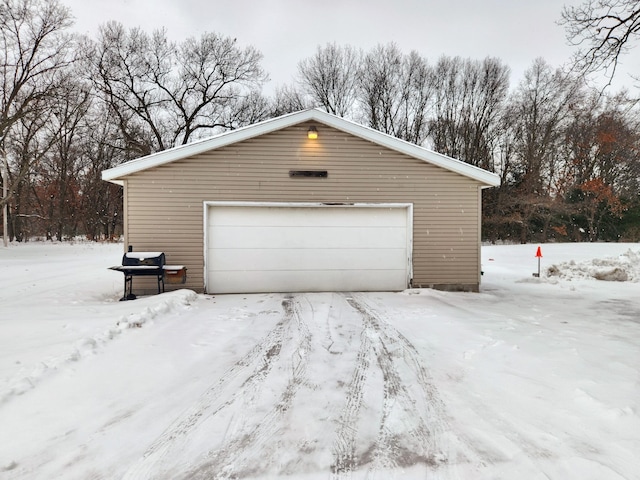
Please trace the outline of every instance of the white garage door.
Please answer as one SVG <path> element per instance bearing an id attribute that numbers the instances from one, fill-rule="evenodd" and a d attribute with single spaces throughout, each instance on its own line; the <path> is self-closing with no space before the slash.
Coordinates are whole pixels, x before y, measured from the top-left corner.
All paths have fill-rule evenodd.
<path id="1" fill-rule="evenodd" d="M 206 237 L 206 289 L 208 293 L 295 292 L 308 291 L 372 291 L 401 290 L 407 287 L 410 275 L 411 212 L 409 206 L 336 206 L 302 205 L 236 206 L 209 204 L 207 214 Z"/>

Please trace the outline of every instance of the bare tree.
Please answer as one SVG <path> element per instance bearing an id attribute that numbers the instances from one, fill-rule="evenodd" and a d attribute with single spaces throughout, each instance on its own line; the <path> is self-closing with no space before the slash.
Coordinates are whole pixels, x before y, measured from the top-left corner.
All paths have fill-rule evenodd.
<path id="1" fill-rule="evenodd" d="M 253 47 L 240 48 L 234 38 L 220 36 L 214 33 L 205 33 L 199 38 L 190 38 L 179 44 L 168 41 L 165 30 L 154 31 L 152 36 L 137 28 L 127 30 L 120 24 L 110 21 L 100 29 L 99 38 L 87 57 L 93 60 L 94 83 L 116 115 L 121 130 L 130 145 L 138 150 L 138 154 L 145 154 L 186 143 L 220 129 L 236 128 L 239 122 L 250 121 L 256 118 L 256 109 L 264 109 L 265 102 L 256 93 L 267 78 L 260 65 L 262 55 Z"/>
<path id="2" fill-rule="evenodd" d="M 501 125 L 504 104 L 507 97 L 509 84 L 509 68 L 496 58 L 487 58 L 482 61 L 476 61 L 469 59 L 442 57 L 435 66 L 434 83 L 436 100 L 435 105 L 435 115 L 430 124 L 429 134 L 434 149 L 439 152 L 462 160 L 473 165 L 494 171 L 494 157 Z"/>
<path id="3" fill-rule="evenodd" d="M 35 110 L 26 114 L 13 124 L 5 138 L 6 145 L 5 150 L 7 165 L 7 171 L 10 188 L 9 193 L 5 200 L 10 207 L 9 214 L 9 232 L 11 237 L 20 241 L 27 240 L 31 234 L 37 230 L 33 223 L 41 224 L 45 219 L 38 211 L 34 197 L 34 186 L 39 182 L 40 178 L 37 168 L 44 159 L 52 147 L 54 142 L 52 137 L 47 132 L 47 123 L 48 119 L 46 115 L 40 115 L 40 111 Z"/>
<path id="4" fill-rule="evenodd" d="M 563 140 L 563 131 L 570 117 L 570 110 L 580 101 L 582 83 L 559 69 L 554 70 L 542 59 L 537 59 L 525 73 L 525 77 L 519 85 L 510 101 L 509 116 L 509 124 L 515 131 L 516 147 L 513 152 L 516 158 L 512 180 L 528 193 L 549 194 L 557 172 L 557 162 L 560 158 L 558 150 Z"/>
<path id="5" fill-rule="evenodd" d="M 405 56 L 394 43 L 385 46 L 380 45 L 365 56 L 360 78 L 360 100 L 363 110 L 362 114 L 364 123 L 375 129 L 413 143 L 423 144 L 427 136 L 429 110 L 433 99 L 432 74 L 426 60 L 415 51 Z"/>
<path id="6" fill-rule="evenodd" d="M 84 161 L 80 172 L 78 180 L 82 193 L 81 198 L 82 226 L 87 238 L 94 240 L 103 239 L 112 240 L 117 238 L 122 231 L 122 187 L 102 180 L 101 175 L 103 170 L 114 167 L 126 160 L 129 152 L 126 146 L 126 140 L 122 138 L 115 113 L 103 103 L 95 101 L 84 120 L 86 128 L 90 130 L 91 135 L 81 139 L 79 146 Z"/>
<path id="7" fill-rule="evenodd" d="M 91 102 L 90 86 L 83 82 L 78 72 L 70 74 L 56 97 L 51 100 L 51 114 L 45 128 L 46 134 L 51 139 L 52 147 L 40 163 L 38 170 L 41 184 L 35 192 L 41 216 L 46 219 L 46 238 L 60 241 L 64 238 L 76 236 L 81 223 L 80 198 L 82 194 L 79 181 L 84 159 L 82 155 L 81 146 L 85 138 L 90 137 L 92 131 L 87 124 L 86 119 Z"/>
<path id="8" fill-rule="evenodd" d="M 41 119 L 47 115 L 47 101 L 56 94 L 56 90 L 61 84 L 61 77 L 66 69 L 73 61 L 73 42 L 64 32 L 71 24 L 70 12 L 56 0 L 0 0 L 0 151 L 9 154 L 12 149 L 8 143 L 8 137 L 15 126 L 20 132 L 27 128 L 30 139 L 34 129 L 24 124 L 27 119 Z M 8 202 L 17 185 L 29 171 L 29 165 L 24 165 L 23 161 L 17 161 L 21 168 L 9 173 L 11 184 L 8 190 L 8 197 L 0 199 L 0 206 Z M 18 158 L 26 160 L 19 152 Z"/>
<path id="9" fill-rule="evenodd" d="M 229 115 L 227 121 L 227 129 L 235 129 L 244 126 L 253 124 L 267 119 L 271 117 L 271 110 L 272 106 L 270 100 L 259 91 L 253 89 L 249 94 L 231 99 L 229 105 Z"/>
<path id="10" fill-rule="evenodd" d="M 308 96 L 303 93 L 294 85 L 284 85 L 276 89 L 270 108 L 271 116 L 275 117 L 309 108 L 313 108 L 313 104 L 309 100 Z"/>
<path id="11" fill-rule="evenodd" d="M 510 170 L 501 172 L 506 181 L 503 190 L 509 194 L 499 198 L 500 204 L 496 206 L 497 215 L 510 222 L 509 227 L 522 243 L 539 234 L 541 239 L 545 237 L 559 199 L 554 188 L 563 171 L 564 159 L 564 133 L 572 118 L 572 110 L 582 99 L 582 83 L 559 69 L 554 69 L 541 59 L 536 59 L 511 97 L 505 116 L 503 139 L 504 143 L 503 153 L 509 154 L 507 158 L 503 158 L 504 164 Z"/>
<path id="12" fill-rule="evenodd" d="M 640 33 L 640 5 L 637 0 L 587 0 L 577 6 L 565 6 L 562 13 L 562 23 L 565 27 L 568 39 L 575 45 L 582 47 L 576 57 L 576 64 L 581 71 L 588 72 L 604 69 L 607 73 L 610 84 L 615 74 L 622 55 L 629 49 Z"/>
<path id="13" fill-rule="evenodd" d="M 623 93 L 608 98 L 593 91 L 580 105 L 573 108 L 572 120 L 566 131 L 563 145 L 566 150 L 565 156 L 565 171 L 559 192 L 565 195 L 582 184 L 598 179 L 612 188 L 616 195 L 631 197 L 637 195 L 640 178 L 640 163 L 638 156 L 640 145 L 640 136 L 638 132 L 639 120 L 637 110 L 625 108 L 632 101 Z"/>
<path id="14" fill-rule="evenodd" d="M 308 92 L 311 98 L 311 103 L 319 105 L 328 112 L 343 117 L 349 117 L 353 112 L 353 106 L 356 100 L 360 65 L 362 53 L 351 46 L 340 47 L 334 43 L 319 47 L 313 57 L 301 61 L 298 65 L 298 75 L 303 91 Z"/>

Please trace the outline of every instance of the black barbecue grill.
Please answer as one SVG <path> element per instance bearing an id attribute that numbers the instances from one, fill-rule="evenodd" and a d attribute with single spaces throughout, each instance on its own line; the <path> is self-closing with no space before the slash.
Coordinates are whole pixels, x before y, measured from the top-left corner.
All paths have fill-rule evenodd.
<path id="1" fill-rule="evenodd" d="M 165 254 L 162 252 L 139 252 L 127 251 L 122 258 L 122 265 L 110 267 L 109 268 L 113 270 L 122 272 L 124 275 L 124 297 L 120 300 L 129 300 L 137 298 L 132 291 L 133 276 L 139 276 L 156 277 L 157 283 L 158 293 L 165 292 L 165 277 L 171 283 L 184 283 L 186 280 L 186 268 L 183 266 L 167 266 L 165 263 Z"/>

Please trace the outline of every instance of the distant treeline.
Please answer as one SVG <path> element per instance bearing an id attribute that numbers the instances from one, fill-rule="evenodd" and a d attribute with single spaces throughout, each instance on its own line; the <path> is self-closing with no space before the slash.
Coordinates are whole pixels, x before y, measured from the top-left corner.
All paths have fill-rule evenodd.
<path id="1" fill-rule="evenodd" d="M 552 67 L 542 59 L 535 60 L 517 85 L 510 85 L 510 68 L 495 57 L 478 60 L 442 56 L 433 64 L 416 51 L 404 53 L 394 44 L 379 45 L 366 53 L 353 47 L 330 44 L 318 48 L 314 56 L 299 61 L 297 77 L 268 96 L 262 90 L 269 77 L 261 66 L 262 54 L 253 47 L 241 47 L 235 39 L 209 33 L 177 43 L 168 40 L 165 30 L 148 32 L 109 21 L 92 38 L 71 33 L 71 13 L 55 0 L 0 0 L 0 50 L 2 99 L 0 105 L 0 144 L 7 169 L 8 194 L 0 202 L 9 206 L 9 237 L 22 242 L 35 235 L 58 240 L 83 235 L 91 239 L 110 239 L 121 235 L 122 189 L 100 179 L 101 171 L 135 158 L 300 109 L 316 107 L 498 174 L 503 184 L 483 192 L 483 235 L 485 240 L 540 241 L 640 240 L 640 117 L 634 96 L 628 92 L 602 93 L 566 69 Z"/>

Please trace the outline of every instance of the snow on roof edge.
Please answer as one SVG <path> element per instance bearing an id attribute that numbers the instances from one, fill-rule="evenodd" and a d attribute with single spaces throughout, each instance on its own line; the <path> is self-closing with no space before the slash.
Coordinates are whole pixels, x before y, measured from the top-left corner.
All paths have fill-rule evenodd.
<path id="1" fill-rule="evenodd" d="M 188 144 L 175 147 L 127 162 L 102 172 L 102 180 L 122 185 L 122 178 L 134 173 L 229 145 L 304 122 L 312 120 L 337 129 L 407 155 L 424 161 L 473 179 L 485 184 L 483 188 L 501 185 L 497 174 L 397 138 L 376 130 L 342 118 L 318 109 L 308 109 L 274 118 L 226 132 Z"/>

